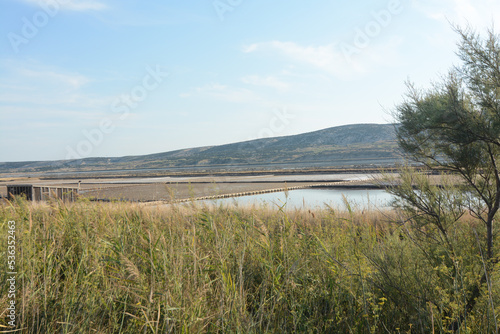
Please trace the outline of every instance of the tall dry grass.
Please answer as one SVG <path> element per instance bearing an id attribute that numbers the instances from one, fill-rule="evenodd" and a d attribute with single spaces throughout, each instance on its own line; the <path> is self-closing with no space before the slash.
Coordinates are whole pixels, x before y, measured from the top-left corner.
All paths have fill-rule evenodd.
<path id="1" fill-rule="evenodd" d="M 0 206 L 0 235 L 6 235 L 7 221 L 16 220 L 20 242 L 18 246 L 18 323 L 23 333 L 364 333 L 412 332 L 417 327 L 421 333 L 437 327 L 445 331 L 446 312 L 422 299 L 419 306 L 403 292 L 396 290 L 395 278 L 405 279 L 405 274 L 396 275 L 397 270 L 407 271 L 407 275 L 416 275 L 407 281 L 409 292 L 415 293 L 432 285 L 432 276 L 427 275 L 428 264 L 422 262 L 420 271 L 410 259 L 417 259 L 418 249 L 406 238 L 394 212 L 339 210 L 285 210 L 269 207 L 204 207 L 200 205 L 151 207 L 122 203 L 90 203 L 84 201 L 72 204 L 59 203 L 35 204 L 18 199 Z M 7 305 L 7 284 L 1 284 L 0 305 Z M 479 328 L 489 322 L 487 314 L 478 313 L 476 323 Z M 2 282 L 6 279 L 6 261 L 1 261 Z M 3 329 L 8 331 L 7 322 L 4 311 L 0 321 Z M 1 255 L 5 259 L 6 237 L 0 244 Z"/>

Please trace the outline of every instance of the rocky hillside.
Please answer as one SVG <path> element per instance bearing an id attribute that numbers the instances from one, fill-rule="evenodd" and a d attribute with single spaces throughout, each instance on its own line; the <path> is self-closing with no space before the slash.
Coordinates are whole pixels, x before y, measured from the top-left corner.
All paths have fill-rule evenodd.
<path id="1" fill-rule="evenodd" d="M 265 168 L 266 166 L 287 167 L 346 166 L 386 165 L 394 163 L 399 158 L 393 124 L 357 124 L 329 128 L 304 134 L 260 139 L 224 145 L 186 149 L 148 155 L 107 158 L 89 158 L 73 160 L 63 160 L 48 162 L 18 162 L 0 163 L 0 172 L 74 171 L 79 170 L 110 169 L 172 168 L 240 168 L 244 167 L 253 168 Z"/>

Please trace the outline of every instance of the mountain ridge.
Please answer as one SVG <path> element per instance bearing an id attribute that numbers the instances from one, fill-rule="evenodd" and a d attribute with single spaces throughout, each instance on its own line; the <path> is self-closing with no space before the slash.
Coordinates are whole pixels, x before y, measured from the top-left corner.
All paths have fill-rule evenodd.
<path id="1" fill-rule="evenodd" d="M 6 162 L 0 163 L 0 172 L 26 172 L 68 170 L 89 170 L 101 168 L 167 168 L 190 167 L 194 168 L 224 166 L 228 168 L 235 167 L 271 164 L 332 165 L 332 166 L 345 165 L 390 164 L 399 159 L 395 133 L 395 124 L 381 124 L 363 123 L 337 126 L 300 134 L 257 139 L 220 145 L 197 147 L 143 155 L 115 157 L 95 157 L 67 160 L 16 162 Z"/>

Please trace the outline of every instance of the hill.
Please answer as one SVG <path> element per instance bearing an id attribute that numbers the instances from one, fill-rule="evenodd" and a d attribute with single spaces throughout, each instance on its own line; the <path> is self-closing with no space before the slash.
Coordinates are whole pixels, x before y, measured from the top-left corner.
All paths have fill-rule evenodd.
<path id="1" fill-rule="evenodd" d="M 393 124 L 356 124 L 329 128 L 307 133 L 295 135 L 260 139 L 217 146 L 200 147 L 147 155 L 106 158 L 88 158 L 72 160 L 66 160 L 35 162 L 10 162 L 0 163 L 0 172 L 86 171 L 93 170 L 138 169 L 206 169 L 223 168 L 227 169 L 276 168 L 303 168 L 312 167 L 386 165 L 394 163 L 399 158 L 397 148 L 395 133 Z"/>

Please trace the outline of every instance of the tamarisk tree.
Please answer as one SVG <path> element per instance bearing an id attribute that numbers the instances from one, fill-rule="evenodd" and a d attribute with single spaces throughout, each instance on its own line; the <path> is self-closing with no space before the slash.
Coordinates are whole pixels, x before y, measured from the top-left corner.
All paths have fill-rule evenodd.
<path id="1" fill-rule="evenodd" d="M 395 108 L 395 116 L 399 124 L 396 129 L 399 146 L 410 159 L 434 169 L 444 170 L 453 175 L 458 175 L 455 190 L 460 187 L 460 197 L 454 196 L 453 210 L 461 212 L 455 218 L 468 216 L 478 226 L 483 226 L 479 234 L 469 239 L 477 240 L 484 252 L 477 256 L 483 260 L 483 278 L 469 289 L 463 311 L 459 318 L 450 324 L 450 329 L 456 330 L 474 307 L 477 299 L 481 294 L 481 285 L 485 283 L 498 260 L 498 249 L 495 243 L 495 225 L 500 205 L 500 37 L 491 28 L 484 37 L 469 29 L 454 28 L 460 37 L 457 54 L 461 61 L 460 65 L 453 68 L 447 76 L 428 90 L 419 90 L 409 83 L 406 100 Z M 438 231 L 446 235 L 447 231 L 439 210 L 434 210 L 435 203 L 421 201 L 425 190 L 414 185 L 395 187 L 391 191 L 409 206 L 417 209 L 413 212 L 430 221 L 434 221 Z M 406 178 L 406 182 L 411 182 L 412 178 Z"/>

